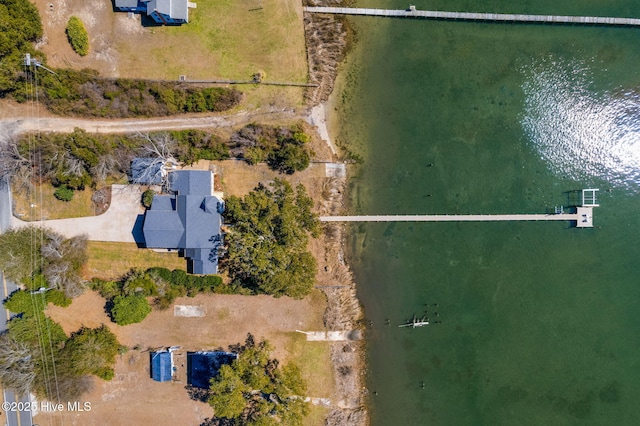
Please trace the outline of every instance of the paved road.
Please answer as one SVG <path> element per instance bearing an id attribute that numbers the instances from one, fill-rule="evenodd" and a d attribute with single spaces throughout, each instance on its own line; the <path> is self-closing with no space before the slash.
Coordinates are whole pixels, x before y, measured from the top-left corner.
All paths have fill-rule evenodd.
<path id="1" fill-rule="evenodd" d="M 9 226 L 11 218 L 11 202 L 7 184 L 0 182 L 0 233 L 4 232 Z M 32 413 L 29 411 L 22 411 L 18 412 L 12 411 L 6 412 L 2 410 L 4 416 L 6 416 L 4 420 L 0 418 L 0 422 L 4 421 L 9 426 L 32 426 Z M 5 279 L 4 274 L 0 270 L 0 299 L 4 300 L 9 294 L 17 289 L 16 283 Z M 4 402 L 20 402 L 25 403 L 29 402 L 29 395 L 26 395 L 19 399 L 16 399 L 16 395 L 11 391 L 3 390 Z M 3 306 L 0 310 L 0 333 L 5 332 L 7 322 L 10 317 L 10 313 Z"/>

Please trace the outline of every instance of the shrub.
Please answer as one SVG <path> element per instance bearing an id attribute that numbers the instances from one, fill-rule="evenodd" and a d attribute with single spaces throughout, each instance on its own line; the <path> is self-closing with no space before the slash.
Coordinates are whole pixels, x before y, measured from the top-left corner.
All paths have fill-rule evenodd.
<path id="1" fill-rule="evenodd" d="M 89 41 L 88 34 L 81 20 L 77 16 L 72 16 L 69 20 L 66 28 L 66 32 L 68 40 L 72 47 L 75 52 L 81 56 L 86 56 L 89 51 Z"/>
<path id="2" fill-rule="evenodd" d="M 247 161 L 250 165 L 254 165 L 258 163 L 263 162 L 266 158 L 264 150 L 258 147 L 250 147 L 245 150 L 244 156 Z"/>
<path id="3" fill-rule="evenodd" d="M 54 197 L 62 201 L 68 202 L 72 200 L 74 194 L 74 190 L 65 185 L 62 185 L 56 189 L 54 193 Z"/>
<path id="4" fill-rule="evenodd" d="M 66 296 L 64 292 L 56 289 L 51 289 L 46 292 L 46 301 L 60 307 L 68 307 L 72 303 L 72 299 Z"/>
<path id="5" fill-rule="evenodd" d="M 108 281 L 97 278 L 92 278 L 88 285 L 91 290 L 98 291 L 100 295 L 106 299 L 110 299 L 114 297 L 122 294 L 122 284 L 114 281 Z"/>
<path id="6" fill-rule="evenodd" d="M 113 304 L 110 311 L 113 321 L 120 325 L 126 325 L 140 322 L 152 311 L 151 307 L 145 297 L 138 295 L 131 295 L 129 296 L 116 296 L 113 300 Z"/>
<path id="7" fill-rule="evenodd" d="M 145 208 L 149 209 L 151 207 L 153 200 L 154 195 L 156 195 L 156 192 L 150 189 L 147 190 L 142 193 L 142 204 Z"/>

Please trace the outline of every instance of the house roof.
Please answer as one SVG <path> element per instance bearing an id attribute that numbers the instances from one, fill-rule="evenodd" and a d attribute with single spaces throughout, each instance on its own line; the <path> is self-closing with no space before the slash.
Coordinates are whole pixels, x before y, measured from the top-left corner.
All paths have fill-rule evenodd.
<path id="1" fill-rule="evenodd" d="M 208 196 L 212 195 L 213 189 L 213 175 L 210 171 L 194 170 L 190 170 L 188 171 L 180 171 L 177 173 L 171 173 L 169 180 L 170 189 L 182 195 L 199 195 Z"/>
<path id="2" fill-rule="evenodd" d="M 170 381 L 172 377 L 172 366 L 171 353 L 167 351 L 159 351 L 151 354 L 151 372 L 153 380 L 161 382 Z"/>
<path id="3" fill-rule="evenodd" d="M 210 385 L 210 379 L 217 375 L 222 365 L 230 364 L 237 358 L 237 354 L 229 352 L 215 351 L 203 351 L 199 352 L 191 352 L 187 353 L 187 383 L 198 388 L 208 389 Z"/>
<path id="4" fill-rule="evenodd" d="M 147 4 L 147 14 L 149 15 L 155 11 L 161 14 L 168 16 L 173 19 L 178 19 L 188 21 L 188 0 L 150 0 Z"/>
<path id="5" fill-rule="evenodd" d="M 136 8 L 138 5 L 138 0 L 115 0 L 115 7 L 120 8 Z"/>
<path id="6" fill-rule="evenodd" d="M 143 230 L 146 246 L 150 248 L 162 248 L 185 249 L 185 256 L 190 257 L 192 273 L 203 274 L 217 274 L 217 249 L 221 243 L 220 234 L 222 201 L 211 194 L 213 178 L 212 173 L 207 171 L 173 171 L 169 176 L 170 187 L 178 193 L 173 195 L 155 196 L 152 203 L 151 209 L 146 212 L 143 226 Z"/>
<path id="7" fill-rule="evenodd" d="M 204 275 L 215 274 L 217 273 L 218 260 L 217 251 L 217 247 L 210 249 L 192 249 L 192 254 L 190 257 L 191 264 L 189 269 L 191 273 Z"/>

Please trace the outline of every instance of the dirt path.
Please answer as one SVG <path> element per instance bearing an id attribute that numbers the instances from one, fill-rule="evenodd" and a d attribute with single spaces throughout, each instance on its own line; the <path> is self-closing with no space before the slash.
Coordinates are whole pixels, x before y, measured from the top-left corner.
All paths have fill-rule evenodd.
<path id="1" fill-rule="evenodd" d="M 0 132 L 6 134 L 13 135 L 24 132 L 33 131 L 58 132 L 72 132 L 75 127 L 94 133 L 126 133 L 138 131 L 145 132 L 150 131 L 207 128 L 228 128 L 237 127 L 254 122 L 267 123 L 278 122 L 283 120 L 302 119 L 308 117 L 309 111 L 303 109 L 299 110 L 271 108 L 265 108 L 252 111 L 242 110 L 233 114 L 192 114 L 181 116 L 160 117 L 139 119 L 99 119 L 71 118 L 46 115 L 36 118 L 32 115 L 17 115 L 13 117 L 4 116 L 0 121 Z"/>

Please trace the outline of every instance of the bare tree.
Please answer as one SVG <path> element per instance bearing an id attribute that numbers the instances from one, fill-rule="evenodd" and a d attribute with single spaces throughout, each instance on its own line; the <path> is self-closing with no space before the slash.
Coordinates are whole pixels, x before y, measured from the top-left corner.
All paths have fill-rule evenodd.
<path id="1" fill-rule="evenodd" d="M 60 234 L 52 232 L 47 233 L 47 238 L 46 243 L 44 243 L 41 249 L 42 255 L 49 261 L 53 259 L 59 259 L 63 257 L 63 253 L 61 251 L 61 246 L 65 238 Z"/>
<path id="2" fill-rule="evenodd" d="M 116 157 L 110 154 L 105 154 L 100 157 L 97 164 L 91 168 L 91 175 L 93 176 L 97 183 L 103 183 L 108 176 L 117 174 L 121 167 Z"/>
<path id="3" fill-rule="evenodd" d="M 157 133 L 145 133 L 137 132 L 135 136 L 144 140 L 144 142 L 140 149 L 141 156 L 155 158 L 160 158 L 169 161 L 177 162 L 175 159 L 175 152 L 177 151 L 178 145 L 175 139 L 170 134 L 165 132 Z"/>
<path id="4" fill-rule="evenodd" d="M 25 344 L 18 342 L 6 333 L 0 336 L 0 381 L 4 388 L 13 390 L 19 395 L 24 395 L 31 389 L 35 377 L 35 373 L 30 351 Z"/>
<path id="5" fill-rule="evenodd" d="M 64 175 L 71 176 L 75 176 L 80 177 L 86 172 L 84 162 L 80 159 L 74 156 L 69 152 L 65 152 L 64 157 Z"/>
<path id="6" fill-rule="evenodd" d="M 68 239 L 54 232 L 49 231 L 43 244 L 41 249 L 41 253 L 45 261 L 42 270 L 42 272 L 49 286 L 63 290 L 68 297 L 75 297 L 81 294 L 83 289 L 83 280 L 81 276 L 81 267 L 86 261 L 86 253 L 87 239 L 86 235 L 78 236 Z"/>
<path id="7" fill-rule="evenodd" d="M 139 184 L 145 184 L 157 182 L 167 187 L 167 169 L 175 167 L 180 164 L 176 158 L 176 153 L 178 149 L 178 145 L 175 139 L 168 133 L 142 133 L 138 132 L 135 136 L 145 141 L 139 149 L 138 156 L 146 160 L 137 162 L 138 167 L 133 182 Z"/>
<path id="8" fill-rule="evenodd" d="M 21 187 L 30 187 L 32 176 L 32 164 L 30 160 L 22 155 L 15 140 L 10 140 L 5 143 L 0 144 L 0 178 L 5 179 L 10 178 Z"/>

